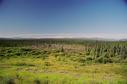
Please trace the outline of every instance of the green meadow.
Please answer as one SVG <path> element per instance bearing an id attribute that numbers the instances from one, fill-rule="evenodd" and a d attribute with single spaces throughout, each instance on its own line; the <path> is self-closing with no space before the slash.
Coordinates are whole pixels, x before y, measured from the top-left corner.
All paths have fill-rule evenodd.
<path id="1" fill-rule="evenodd" d="M 0 84 L 127 84 L 127 42 L 123 41 L 98 41 L 93 40 L 71 39 L 41 39 L 37 40 L 37 39 L 18 40 L 2 39 L 0 42 Z"/>

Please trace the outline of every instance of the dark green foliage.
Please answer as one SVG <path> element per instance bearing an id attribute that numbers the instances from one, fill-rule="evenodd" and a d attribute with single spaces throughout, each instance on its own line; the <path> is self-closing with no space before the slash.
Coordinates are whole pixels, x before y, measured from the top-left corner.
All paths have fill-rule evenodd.
<path id="1" fill-rule="evenodd" d="M 35 82 L 34 80 L 35 84 L 41 84 L 40 80 L 35 80 Z"/>
<path id="2" fill-rule="evenodd" d="M 14 79 L 9 79 L 7 83 L 8 84 L 16 84 Z"/>

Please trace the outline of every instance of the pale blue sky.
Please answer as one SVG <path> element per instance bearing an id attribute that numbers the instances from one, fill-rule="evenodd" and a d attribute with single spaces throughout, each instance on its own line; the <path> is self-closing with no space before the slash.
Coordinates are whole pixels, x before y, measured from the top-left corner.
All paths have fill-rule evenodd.
<path id="1" fill-rule="evenodd" d="M 27 34 L 54 34 L 56 35 L 59 34 L 89 34 L 96 34 L 100 35 L 105 34 L 123 34 L 127 34 L 127 0 L 0 0 L 0 37 L 7 36 L 16 36 L 23 34 L 24 38 L 26 33 Z"/>

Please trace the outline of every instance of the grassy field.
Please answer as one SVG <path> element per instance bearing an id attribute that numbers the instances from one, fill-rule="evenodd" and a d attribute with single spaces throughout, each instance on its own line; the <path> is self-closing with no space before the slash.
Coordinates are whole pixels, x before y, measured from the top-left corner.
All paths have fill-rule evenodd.
<path id="1" fill-rule="evenodd" d="M 95 56 L 93 52 L 92 48 L 89 55 L 88 53 L 89 51 L 86 52 L 86 48 L 84 47 L 87 45 L 71 44 L 63 44 L 65 45 L 55 44 L 44 44 L 46 45 L 38 46 L 28 46 L 12 47 L 14 46 L 8 47 L 0 47 L 0 84 L 127 84 L 127 67 L 126 58 L 123 58 L 126 60 L 124 60 L 115 54 L 114 53 L 115 56 L 110 57 L 107 55 L 103 56 L 103 59 L 101 58 L 103 61 L 98 60 L 101 56 L 94 58 Z M 109 52 L 107 51 L 109 50 L 105 51 L 104 49 L 104 52 L 102 50 L 102 53 Z M 110 58 L 110 59 L 112 61 L 106 60 Z M 120 60 L 119 62 L 117 61 Z"/>
<path id="2" fill-rule="evenodd" d="M 25 58 L 17 57 L 19 58 L 15 58 L 5 59 L 0 62 L 0 83 L 3 84 L 127 84 L 127 64 L 93 64 L 81 66 L 76 63 L 74 64 L 64 64 L 56 61 L 52 59 L 44 61 L 38 58 L 35 59 L 31 58 Z M 49 63 L 51 64 L 48 64 Z"/>

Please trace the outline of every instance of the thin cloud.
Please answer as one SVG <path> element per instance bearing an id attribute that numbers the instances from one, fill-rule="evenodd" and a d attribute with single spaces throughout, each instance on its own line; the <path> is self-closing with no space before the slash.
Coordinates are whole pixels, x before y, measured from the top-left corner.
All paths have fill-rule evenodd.
<path id="1" fill-rule="evenodd" d="M 113 34 L 109 33 L 61 33 L 57 34 L 26 34 L 12 35 L 5 36 L 3 37 L 14 38 L 96 38 L 111 39 L 127 39 L 127 34 L 116 34 L 118 33 Z"/>

